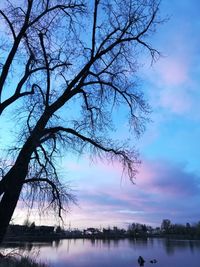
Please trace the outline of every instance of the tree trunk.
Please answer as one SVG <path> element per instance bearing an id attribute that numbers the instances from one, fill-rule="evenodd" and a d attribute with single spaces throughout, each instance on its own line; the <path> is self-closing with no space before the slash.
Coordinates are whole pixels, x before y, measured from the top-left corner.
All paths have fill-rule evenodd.
<path id="1" fill-rule="evenodd" d="M 22 183 L 21 185 L 17 185 L 13 188 L 10 188 L 4 193 L 2 198 L 0 202 L 0 244 L 3 240 L 5 235 L 16 206 L 19 199 L 20 194 L 22 187 Z"/>
<path id="2" fill-rule="evenodd" d="M 15 209 L 20 196 L 21 191 L 28 172 L 28 168 L 33 151 L 34 151 L 39 143 L 40 136 L 48 121 L 51 115 L 52 114 L 45 111 L 39 120 L 35 127 L 30 136 L 25 143 L 18 156 L 14 165 L 4 177 L 2 187 L 3 187 L 2 191 L 4 192 L 1 200 L 0 201 L 0 244 L 3 240 L 5 235 L 11 219 Z M 0 190 L 1 193 L 1 187 Z"/>
<path id="3" fill-rule="evenodd" d="M 23 151 L 23 156 L 20 154 L 14 165 L 4 177 L 3 192 L 2 197 L 0 201 L 0 244 L 3 240 L 5 235 L 11 219 L 13 215 L 15 209 L 20 196 L 20 195 L 23 185 L 25 179 L 27 174 L 29 161 L 30 161 L 30 157 L 31 153 L 25 149 L 25 151 Z"/>

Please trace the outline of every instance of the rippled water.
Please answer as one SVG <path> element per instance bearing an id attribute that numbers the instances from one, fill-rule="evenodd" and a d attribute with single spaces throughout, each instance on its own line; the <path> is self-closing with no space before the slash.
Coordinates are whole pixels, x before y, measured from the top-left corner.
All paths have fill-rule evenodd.
<path id="1" fill-rule="evenodd" d="M 140 255 L 146 260 L 144 266 L 161 267 L 200 267 L 200 241 L 176 240 L 170 240 L 153 238 L 155 239 L 139 240 L 130 240 L 126 239 L 122 240 L 88 240 L 79 239 L 75 240 L 71 239 L 67 240 L 62 240 L 58 242 L 48 243 L 29 243 L 24 244 L 23 250 L 29 250 L 30 254 L 39 252 L 37 258 L 49 264 L 53 267 L 134 267 L 138 266 L 137 260 Z M 153 264 L 149 262 L 153 259 L 157 259 L 157 263 Z"/>

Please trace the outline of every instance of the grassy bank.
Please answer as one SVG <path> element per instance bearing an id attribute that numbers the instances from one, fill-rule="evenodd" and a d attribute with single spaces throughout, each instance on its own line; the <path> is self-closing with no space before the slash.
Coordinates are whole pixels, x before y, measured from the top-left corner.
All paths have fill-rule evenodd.
<path id="1" fill-rule="evenodd" d="M 45 264 L 41 263 L 37 263 L 32 259 L 28 257 L 22 257 L 18 258 L 12 257 L 3 257 L 5 258 L 0 258 L 0 267 L 49 267 Z"/>

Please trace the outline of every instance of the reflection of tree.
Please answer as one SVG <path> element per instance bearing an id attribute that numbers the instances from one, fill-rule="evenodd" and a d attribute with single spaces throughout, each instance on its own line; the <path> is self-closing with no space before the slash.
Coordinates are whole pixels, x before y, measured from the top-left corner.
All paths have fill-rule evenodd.
<path id="1" fill-rule="evenodd" d="M 168 255 L 171 255 L 178 251 L 182 251 L 180 252 L 187 251 L 189 248 L 191 252 L 194 252 L 196 248 L 199 252 L 200 246 L 200 241 L 190 240 L 183 240 L 163 239 L 163 245 Z"/>
<path id="2" fill-rule="evenodd" d="M 135 239 L 130 238 L 132 239 L 128 239 L 128 244 L 129 242 L 130 247 L 135 248 L 136 248 L 136 247 L 140 249 L 140 248 L 144 248 L 145 246 L 145 248 L 149 246 L 149 244 L 150 244 L 152 243 L 148 241 L 151 239 L 143 238 L 139 239 L 133 238 Z"/>
<path id="3" fill-rule="evenodd" d="M 114 239 L 113 241 L 115 249 L 116 248 L 119 246 L 119 240 L 118 239 Z"/>
<path id="4" fill-rule="evenodd" d="M 191 251 L 193 254 L 194 250 L 194 242 L 193 241 L 189 241 L 190 252 Z"/>
<path id="5" fill-rule="evenodd" d="M 89 240 L 93 248 L 95 246 L 97 248 L 105 247 L 109 249 L 112 247 L 117 248 L 119 247 L 119 243 L 124 241 L 120 240 L 121 239 L 96 239 L 92 238 Z"/>
<path id="6" fill-rule="evenodd" d="M 92 246 L 95 246 L 95 240 L 96 239 L 92 238 L 90 240 Z"/>
<path id="7" fill-rule="evenodd" d="M 67 253 L 69 253 L 70 249 L 71 239 L 68 239 L 67 242 Z"/>
<path id="8" fill-rule="evenodd" d="M 154 238 L 149 238 L 151 239 L 148 239 L 150 245 L 151 243 L 152 248 L 154 245 L 154 241 L 155 239 Z"/>
<path id="9" fill-rule="evenodd" d="M 109 250 L 111 246 L 111 240 L 109 239 L 103 239 L 102 241 L 103 245 L 107 247 Z"/>
<path id="10" fill-rule="evenodd" d="M 169 255 L 173 255 L 174 253 L 174 248 L 169 239 L 164 239 L 164 243 L 163 241 L 165 249 L 167 254 Z"/>
<path id="11" fill-rule="evenodd" d="M 61 244 L 61 240 L 57 239 L 59 240 L 55 240 L 53 243 L 53 247 L 58 248 Z"/>

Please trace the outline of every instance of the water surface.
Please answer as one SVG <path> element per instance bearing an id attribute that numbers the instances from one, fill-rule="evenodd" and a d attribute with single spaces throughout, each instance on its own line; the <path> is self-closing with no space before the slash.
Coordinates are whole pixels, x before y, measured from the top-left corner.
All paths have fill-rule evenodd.
<path id="1" fill-rule="evenodd" d="M 121 240 L 100 240 L 74 239 L 62 240 L 58 242 L 46 243 L 25 243 L 22 249 L 28 251 L 37 258 L 47 263 L 52 267 L 134 267 L 138 266 L 137 260 L 140 255 L 146 260 L 144 266 L 149 267 L 200 267 L 200 241 L 179 240 L 155 239 L 139 240 L 131 240 L 127 239 Z M 153 264 L 149 262 L 153 259 L 157 259 L 157 263 Z"/>

